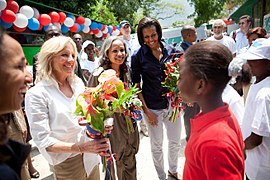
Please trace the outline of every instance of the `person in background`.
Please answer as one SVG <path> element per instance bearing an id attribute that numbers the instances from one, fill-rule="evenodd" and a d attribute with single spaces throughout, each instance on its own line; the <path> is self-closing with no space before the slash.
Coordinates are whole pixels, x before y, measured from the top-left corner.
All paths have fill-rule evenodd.
<path id="1" fill-rule="evenodd" d="M 244 15 L 240 17 L 239 22 L 239 29 L 235 30 L 237 31 L 233 31 L 230 33 L 230 37 L 232 37 L 236 43 L 236 51 L 238 55 L 240 51 L 243 47 L 249 46 L 248 39 L 246 36 L 250 28 L 252 23 L 252 19 L 251 17 L 247 15 Z"/>
<path id="2" fill-rule="evenodd" d="M 1 64 L 0 69 L 0 131 L 0 179 L 19 180 L 21 176 L 21 172 L 22 166 L 25 162 L 31 150 L 31 145 L 25 145 L 9 139 L 8 134 L 9 122 L 6 118 L 7 113 L 10 113 L 18 110 L 21 108 L 21 104 L 23 100 L 28 87 L 28 83 L 31 83 L 31 77 L 30 73 L 26 69 L 26 59 L 21 46 L 16 40 L 7 35 L 5 31 L 0 27 L 0 60 Z"/>
<path id="3" fill-rule="evenodd" d="M 208 38 L 207 40 L 214 41 L 216 41 L 224 45 L 229 48 L 234 57 L 235 57 L 237 51 L 236 50 L 236 45 L 234 41 L 231 37 L 223 35 L 223 30 L 226 25 L 224 21 L 220 19 L 218 19 L 214 21 L 212 29 L 214 34 L 214 35 Z"/>
<path id="4" fill-rule="evenodd" d="M 179 52 L 185 52 L 190 46 L 196 42 L 197 36 L 196 28 L 194 26 L 188 25 L 184 25 L 181 30 L 182 39 L 183 39 L 182 43 L 176 48 Z"/>
<path id="5" fill-rule="evenodd" d="M 116 162 L 118 180 L 137 180 L 136 163 L 136 155 L 138 151 L 139 147 L 139 134 L 137 126 L 135 126 L 133 133 L 129 133 L 127 124 L 124 115 L 120 113 L 114 113 L 113 117 L 114 119 L 114 129 L 113 129 L 110 137 L 111 147 L 112 153 L 116 153 L 117 157 L 119 158 Z M 90 76 L 88 84 L 89 87 L 96 87 L 98 84 L 98 77 L 104 70 L 111 69 L 115 70 L 117 75 L 123 82 L 127 83 L 129 87 L 132 86 L 129 67 L 127 64 L 127 60 L 128 54 L 126 45 L 123 40 L 116 36 L 113 36 L 106 39 L 103 44 L 101 49 L 100 60 L 100 67 Z M 116 178 L 112 172 L 112 180 L 115 180 Z M 137 125 L 134 120 L 133 124 Z"/>
<path id="6" fill-rule="evenodd" d="M 180 51 L 181 52 L 185 52 L 188 48 L 194 44 L 197 38 L 196 28 L 194 26 L 188 25 L 184 25 L 181 30 L 181 34 L 183 39 L 183 42 L 181 43 L 179 48 L 176 49 Z M 185 103 L 186 108 L 184 110 L 184 123 L 186 135 L 186 140 L 187 142 L 190 136 L 190 119 L 195 117 L 196 114 L 200 112 L 200 108 L 197 103 L 193 103 L 193 105 L 189 106 L 186 104 Z"/>
<path id="7" fill-rule="evenodd" d="M 247 97 L 245 111 L 243 121 L 243 136 L 245 144 L 245 154 L 246 152 L 245 168 L 247 177 L 246 180 L 254 180 L 252 179 L 260 180 L 269 179 L 270 175 L 270 153 L 269 155 L 270 147 L 270 39 L 260 38 L 255 40 L 248 50 L 244 53 L 240 54 L 239 57 L 243 59 L 247 59 L 247 62 L 251 68 L 252 74 L 256 77 L 256 81 L 251 85 Z"/>
<path id="8" fill-rule="evenodd" d="M 85 87 L 81 79 L 74 74 L 74 69 L 76 61 L 77 55 L 76 45 L 70 37 L 60 36 L 47 40 L 42 46 L 38 56 L 36 85 L 26 92 L 25 105 L 26 114 L 28 119 L 33 140 L 41 153 L 51 166 L 55 179 L 78 179 L 82 180 L 91 179 L 100 179 L 99 164 L 99 154 L 107 156 L 107 153 L 103 154 L 109 147 L 107 139 L 93 140 L 87 137 L 85 131 L 85 127 L 80 126 L 77 119 L 73 114 L 76 108 L 76 99 L 78 95 L 84 92 Z"/>
<path id="9" fill-rule="evenodd" d="M 128 64 L 131 68 L 131 57 L 134 53 L 135 52 L 140 48 L 140 45 L 138 41 L 137 37 L 133 36 L 132 38 L 131 34 L 131 30 L 130 23 L 128 21 L 124 20 L 120 22 L 120 30 L 123 36 L 122 37 L 127 47 L 129 56 L 128 57 Z M 140 130 L 140 131 L 143 135 L 147 137 L 149 136 L 147 126 L 145 122 L 145 118 L 143 117 L 139 124 Z"/>
<path id="10" fill-rule="evenodd" d="M 183 179 L 202 180 L 213 179 L 217 180 L 226 179 L 244 179 L 244 153 L 243 155 L 244 145 L 242 135 L 239 125 L 235 117 L 230 110 L 228 104 L 223 102 L 222 97 L 222 92 L 227 85 L 230 79 L 227 68 L 232 58 L 230 50 L 223 45 L 217 42 L 203 41 L 192 46 L 185 52 L 183 60 L 180 63 L 180 76 L 178 82 L 178 88 L 183 101 L 187 103 L 197 102 L 202 111 L 193 119 L 191 119 L 191 134 L 185 150 L 185 155 L 186 159 L 184 169 Z"/>
<path id="11" fill-rule="evenodd" d="M 76 62 L 75 73 L 78 77 L 82 79 L 83 82 L 86 86 L 86 81 L 83 75 L 83 74 L 80 63 L 81 58 L 82 46 L 82 36 L 79 34 L 77 33 L 73 35 L 73 41 L 75 42 L 77 49 L 78 56 Z"/>
<path id="12" fill-rule="evenodd" d="M 166 180 L 166 173 L 164 169 L 163 146 L 163 135 L 164 133 L 163 124 L 167 130 L 168 146 L 168 156 L 169 166 L 168 175 L 176 179 L 180 179 L 180 175 L 178 172 L 178 158 L 180 149 L 181 123 L 180 117 L 174 123 L 169 120 L 170 116 L 166 116 L 169 110 L 168 105 L 169 104 L 168 100 L 164 95 L 168 90 L 162 86 L 161 82 L 164 82 L 166 76 L 164 71 L 165 69 L 165 63 L 170 60 L 170 55 L 176 52 L 173 48 L 161 40 L 162 36 L 162 30 L 158 21 L 150 17 L 144 17 L 139 22 L 137 30 L 137 35 L 141 48 L 131 57 L 132 80 L 135 85 L 142 90 L 139 96 L 143 104 L 143 109 L 148 126 L 153 162 L 160 180 Z"/>
<path id="13" fill-rule="evenodd" d="M 84 51 L 87 56 L 86 57 L 81 59 L 80 64 L 81 62 L 81 66 L 83 73 L 83 75 L 86 81 L 88 82 L 90 76 L 93 72 L 99 65 L 99 59 L 95 57 L 95 46 L 94 42 L 90 41 L 91 40 L 87 40 L 83 43 L 82 50 Z"/>

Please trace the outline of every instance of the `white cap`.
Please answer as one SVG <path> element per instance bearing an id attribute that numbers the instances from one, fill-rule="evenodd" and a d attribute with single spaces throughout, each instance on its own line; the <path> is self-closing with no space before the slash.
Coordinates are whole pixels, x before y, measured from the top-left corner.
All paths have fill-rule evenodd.
<path id="1" fill-rule="evenodd" d="M 265 59 L 270 60 L 270 40 L 265 38 L 259 38 L 257 39 L 256 39 L 247 51 L 243 53 L 238 55 L 237 57 L 244 59 L 251 60 L 256 60 Z"/>
<path id="2" fill-rule="evenodd" d="M 95 47 L 95 46 L 94 42 L 90 41 L 91 40 L 87 40 L 83 43 L 82 48 L 83 50 L 89 45 L 91 44 L 92 45 Z"/>

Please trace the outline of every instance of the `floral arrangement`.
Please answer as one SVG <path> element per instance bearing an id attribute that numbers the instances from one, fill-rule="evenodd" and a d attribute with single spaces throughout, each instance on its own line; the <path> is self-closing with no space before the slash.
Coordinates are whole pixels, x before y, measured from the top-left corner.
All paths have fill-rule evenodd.
<path id="1" fill-rule="evenodd" d="M 180 54 L 175 54 L 172 56 L 172 60 L 166 63 L 165 62 L 166 68 L 165 72 L 166 76 L 165 81 L 161 83 L 161 84 L 169 90 L 169 92 L 164 94 L 169 100 L 169 110 L 167 115 L 166 113 L 166 117 L 169 116 L 169 120 L 172 122 L 175 122 L 176 120 L 180 115 L 180 111 L 186 107 L 184 106 L 183 105 L 182 100 L 179 94 L 179 91 L 177 87 L 177 82 L 179 78 L 179 63 L 182 59 L 182 53 L 178 53 Z"/>
<path id="2" fill-rule="evenodd" d="M 112 116 L 114 112 L 119 112 L 124 114 L 128 127 L 129 132 L 134 132 L 132 120 L 141 120 L 141 110 L 142 102 L 138 99 L 137 94 L 139 93 L 139 89 L 134 87 L 128 88 L 126 84 L 121 81 L 116 75 L 116 72 L 112 69 L 106 70 L 98 77 L 99 85 L 94 88 L 87 88 L 83 93 L 78 96 L 76 103 L 76 109 L 75 114 L 83 117 L 86 121 L 94 130 L 99 132 L 104 136 L 107 134 L 104 130 L 104 121 Z"/>

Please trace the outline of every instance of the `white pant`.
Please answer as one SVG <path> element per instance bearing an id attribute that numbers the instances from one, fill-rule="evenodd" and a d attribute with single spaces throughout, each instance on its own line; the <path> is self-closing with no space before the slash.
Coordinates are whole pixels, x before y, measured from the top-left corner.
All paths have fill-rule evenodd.
<path id="1" fill-rule="evenodd" d="M 169 117 L 164 118 L 168 110 L 166 109 L 162 109 L 160 110 L 151 110 L 157 117 L 158 122 L 156 127 L 154 127 L 149 124 L 147 116 L 145 114 L 146 121 L 148 125 L 148 130 L 150 138 L 151 145 L 151 149 L 153 161 L 159 178 L 161 180 L 165 180 L 166 178 L 166 174 L 164 170 L 163 145 L 163 125 L 164 123 L 166 130 L 167 128 L 168 150 L 168 157 L 169 171 L 173 173 L 177 172 L 178 170 L 178 158 L 180 149 L 181 133 L 181 122 L 180 117 L 177 119 L 175 123 L 173 123 L 169 121 Z"/>

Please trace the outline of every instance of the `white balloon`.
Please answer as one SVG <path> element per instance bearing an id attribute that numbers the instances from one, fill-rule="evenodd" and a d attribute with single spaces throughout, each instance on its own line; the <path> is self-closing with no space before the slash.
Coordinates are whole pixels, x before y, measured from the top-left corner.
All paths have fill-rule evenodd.
<path id="1" fill-rule="evenodd" d="M 85 22 L 84 25 L 86 26 L 90 26 L 91 24 L 91 19 L 87 18 L 85 18 Z"/>
<path id="2" fill-rule="evenodd" d="M 34 11 L 30 6 L 26 5 L 25 5 L 21 7 L 19 11 L 19 12 L 23 14 L 29 19 L 31 19 L 34 15 Z"/>
<path id="3" fill-rule="evenodd" d="M 6 8 L 7 4 L 6 0 L 0 0 L 0 11 L 4 10 Z"/>
<path id="4" fill-rule="evenodd" d="M 64 25 L 68 27 L 72 27 L 74 24 L 74 22 L 72 18 L 71 17 L 67 17 L 65 21 L 64 20 Z"/>
<path id="5" fill-rule="evenodd" d="M 102 31 L 99 31 L 97 35 L 96 33 L 96 37 L 101 38 L 103 35 Z"/>
<path id="6" fill-rule="evenodd" d="M 113 36 L 118 36 L 120 32 L 117 28 L 116 31 L 115 29 L 112 33 Z"/>
<path id="7" fill-rule="evenodd" d="M 88 33 L 90 31 L 90 27 L 88 26 L 84 26 L 83 30 L 81 30 L 85 33 Z"/>
<path id="8" fill-rule="evenodd" d="M 19 28 L 23 28 L 27 26 L 28 25 L 28 21 L 27 17 L 23 14 L 21 13 L 17 13 L 16 16 L 16 20 L 14 21 L 14 25 Z"/>
<path id="9" fill-rule="evenodd" d="M 105 28 L 103 31 L 104 34 L 107 34 L 108 33 L 108 29 L 106 25 Z"/>
<path id="10" fill-rule="evenodd" d="M 57 22 L 56 22 L 52 24 L 54 24 L 54 25 L 60 29 L 61 29 L 61 24 Z"/>
<path id="11" fill-rule="evenodd" d="M 34 7 L 32 8 L 34 12 L 34 16 L 37 20 L 38 19 L 40 15 L 39 11 L 35 8 Z"/>

